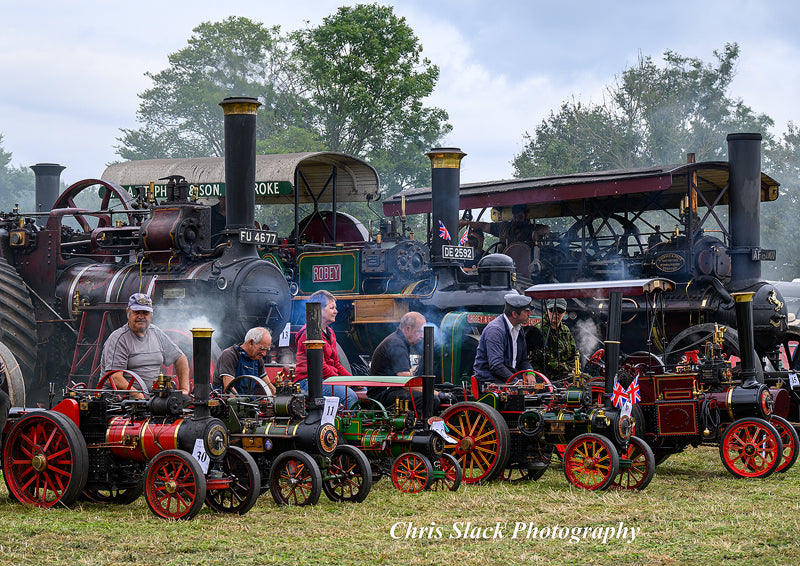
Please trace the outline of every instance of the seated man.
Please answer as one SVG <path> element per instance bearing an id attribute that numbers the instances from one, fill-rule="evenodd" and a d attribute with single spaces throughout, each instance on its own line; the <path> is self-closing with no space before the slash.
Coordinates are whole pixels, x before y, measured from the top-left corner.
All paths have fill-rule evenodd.
<path id="1" fill-rule="evenodd" d="M 187 395 L 190 393 L 189 368 L 187 357 L 161 329 L 151 324 L 153 309 L 151 298 L 147 294 L 135 293 L 130 296 L 126 311 L 128 323 L 110 334 L 104 345 L 101 360 L 101 368 L 103 376 L 110 371 L 115 372 L 110 376 L 118 390 L 128 390 L 129 380 L 123 370 L 132 371 L 141 377 L 147 387 L 150 388 L 161 372 L 161 366 L 174 365 L 178 380 L 178 389 Z M 133 398 L 143 398 L 143 394 L 135 393 Z"/>
<path id="2" fill-rule="evenodd" d="M 233 345 L 222 351 L 216 364 L 212 382 L 212 388 L 224 391 L 235 378 L 246 375 L 256 376 L 265 381 L 269 389 L 266 393 L 275 395 L 275 387 L 268 379 L 263 361 L 264 357 L 271 347 L 271 335 L 269 329 L 261 327 L 250 328 L 245 336 L 243 343 L 239 345 Z"/>
<path id="3" fill-rule="evenodd" d="M 579 354 L 574 338 L 568 326 L 563 323 L 567 308 L 566 300 L 562 298 L 546 300 L 546 306 L 547 312 L 540 322 L 528 330 L 526 341 L 531 363 L 535 370 L 541 372 L 552 381 L 564 381 L 570 379 L 574 373 L 575 359 Z"/>
<path id="4" fill-rule="evenodd" d="M 393 376 L 410 376 L 419 374 L 417 365 L 411 365 L 411 349 L 423 340 L 423 328 L 426 323 L 424 316 L 417 312 L 411 311 L 403 316 L 400 321 L 397 330 L 385 338 L 377 347 L 372 357 L 370 365 L 370 375 Z M 387 408 L 391 408 L 396 399 L 412 401 L 416 414 L 421 415 L 423 399 L 421 387 L 383 387 L 369 387 L 368 392 L 369 397 L 379 402 Z M 434 394 L 434 412 L 438 409 L 439 404 L 438 397 Z"/>
<path id="5" fill-rule="evenodd" d="M 469 234 L 467 240 L 467 245 L 473 248 L 474 252 L 474 259 L 464 264 L 464 269 L 476 268 L 480 260 L 486 255 L 486 251 L 483 249 L 484 241 L 484 234 L 481 228 L 474 227 L 469 229 Z"/>
<path id="6" fill-rule="evenodd" d="M 531 311 L 531 297 L 510 292 L 504 296 L 505 302 L 504 313 L 493 320 L 485 327 L 480 337 L 473 368 L 475 376 L 482 388 L 491 383 L 505 384 L 514 373 L 524 370 L 532 370 L 526 347 L 525 334 L 521 327 L 529 318 Z M 536 382 L 532 373 L 525 373 L 524 378 L 525 385 L 532 385 Z"/>

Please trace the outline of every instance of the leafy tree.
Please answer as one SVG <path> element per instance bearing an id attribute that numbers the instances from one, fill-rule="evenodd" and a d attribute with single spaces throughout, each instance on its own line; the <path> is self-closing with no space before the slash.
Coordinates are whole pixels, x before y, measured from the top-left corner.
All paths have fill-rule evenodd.
<path id="1" fill-rule="evenodd" d="M 296 113 L 297 101 L 290 100 L 291 88 L 287 73 L 291 68 L 288 62 L 288 50 L 278 26 L 267 28 L 246 18 L 230 17 L 219 23 L 205 22 L 194 29 L 187 47 L 169 56 L 170 67 L 156 74 L 146 73 L 155 85 L 140 95 L 141 103 L 136 116 L 143 126 L 136 130 L 122 129 L 123 135 L 117 153 L 125 159 L 138 159 L 205 156 L 222 156 L 224 151 L 223 118 L 218 103 L 225 97 L 243 95 L 257 97 L 263 105 L 258 117 L 257 136 L 262 140 L 284 136 L 292 123 L 291 117 Z"/>
<path id="2" fill-rule="evenodd" d="M 17 204 L 21 212 L 28 212 L 33 210 L 35 205 L 35 174 L 27 167 L 15 167 L 11 166 L 12 153 L 5 151 L 2 147 L 3 137 L 0 133 L 0 211 L 10 212 Z"/>
<path id="3" fill-rule="evenodd" d="M 404 18 L 397 17 L 391 7 L 374 4 L 361 4 L 350 7 L 341 7 L 335 14 L 324 19 L 321 26 L 293 33 L 300 82 L 308 89 L 303 93 L 309 99 L 308 128 L 318 132 L 327 147 L 331 150 L 376 160 L 385 183 L 394 190 L 414 182 L 430 168 L 424 152 L 434 146 L 452 127 L 446 123 L 447 113 L 440 109 L 423 107 L 422 100 L 431 94 L 439 77 L 439 68 L 421 56 L 422 46 Z"/>
<path id="4" fill-rule="evenodd" d="M 538 126 L 533 135 L 525 134 L 526 143 L 522 152 L 513 159 L 516 176 L 559 174 L 582 171 L 648 166 L 683 162 L 686 152 L 694 152 L 699 160 L 724 159 L 726 154 L 725 134 L 735 131 L 759 131 L 765 134 L 765 145 L 772 143 L 767 129 L 773 125 L 772 119 L 763 114 L 757 114 L 740 100 L 729 97 L 727 93 L 735 74 L 735 65 L 739 55 L 739 46 L 735 44 L 725 44 L 724 50 L 714 52 L 715 64 L 665 51 L 663 66 L 659 66 L 649 57 L 640 57 L 636 66 L 626 69 L 613 85 L 607 86 L 607 100 L 601 105 L 584 105 L 574 100 L 564 103 L 558 113 L 553 113 Z"/>

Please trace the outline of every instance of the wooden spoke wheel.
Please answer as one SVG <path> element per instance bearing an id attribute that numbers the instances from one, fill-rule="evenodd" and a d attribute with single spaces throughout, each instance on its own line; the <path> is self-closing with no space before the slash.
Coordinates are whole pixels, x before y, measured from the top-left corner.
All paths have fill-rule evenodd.
<path id="1" fill-rule="evenodd" d="M 720 456 L 724 466 L 736 477 L 747 478 L 760 478 L 767 477 L 776 470 L 782 461 L 783 447 L 779 433 L 773 425 L 763 419 L 755 418 L 744 418 L 736 421 L 726 428 L 719 446 Z"/>
<path id="2" fill-rule="evenodd" d="M 28 414 L 15 423 L 6 438 L 3 453 L 3 475 L 11 497 L 21 503 L 38 507 L 51 507 L 57 505 L 69 506 L 77 500 L 86 485 L 88 474 L 88 448 L 76 424 L 63 414 L 51 411 L 42 411 Z"/>
<path id="3" fill-rule="evenodd" d="M 447 453 L 443 453 L 438 460 L 433 463 L 434 471 L 434 480 L 431 484 L 430 489 L 434 491 L 456 491 L 462 483 L 463 472 L 458 462 L 455 457 Z"/>
<path id="4" fill-rule="evenodd" d="M 601 435 L 592 433 L 586 433 L 578 436 L 569 443 L 564 453 L 564 472 L 568 481 L 578 487 L 590 490 L 602 490 L 609 487 L 619 472 L 619 458 L 616 449 L 609 439 Z"/>
<path id="5" fill-rule="evenodd" d="M 796 462 L 798 455 L 798 446 L 800 446 L 800 438 L 794 426 L 786 419 L 773 414 L 769 422 L 775 427 L 779 434 L 783 447 L 782 460 L 775 471 L 780 473 L 788 470 Z"/>
<path id="6" fill-rule="evenodd" d="M 134 372 L 129 370 L 114 370 L 106 373 L 98 382 L 96 389 L 108 389 L 116 391 L 144 392 L 146 396 L 149 388 L 142 378 Z M 121 390 L 116 383 L 110 376 L 118 371 L 121 371 L 126 381 L 126 386 Z"/>
<path id="7" fill-rule="evenodd" d="M 232 393 L 239 396 L 266 396 L 270 394 L 269 387 L 264 380 L 258 377 L 250 375 L 243 375 L 237 377 L 231 381 L 225 389 L 225 393 Z"/>
<path id="8" fill-rule="evenodd" d="M 269 482 L 272 495 L 276 503 L 280 505 L 291 505 L 300 506 L 317 504 L 322 490 L 322 479 L 320 470 L 317 464 L 307 453 L 296 450 L 290 450 L 279 455 L 271 465 Z"/>
<path id="9" fill-rule="evenodd" d="M 442 416 L 449 430 L 448 434 L 456 440 L 456 444 L 448 444 L 445 449 L 458 460 L 463 472 L 462 481 L 466 484 L 492 480 L 500 474 L 508 462 L 510 447 L 510 435 L 508 427 L 500 413 L 486 404 L 474 402 L 462 402 L 454 405 L 445 410 Z"/>
<path id="10" fill-rule="evenodd" d="M 413 452 L 409 452 L 400 455 L 394 462 L 392 466 L 392 481 L 395 488 L 404 493 L 418 493 L 430 487 L 434 478 L 433 467 L 429 459 L 424 454 Z"/>
<path id="11" fill-rule="evenodd" d="M 642 438 L 631 436 L 628 447 L 623 453 L 621 457 L 619 473 L 612 482 L 612 487 L 631 490 L 642 490 L 650 483 L 655 472 L 655 458 L 652 450 Z"/>
<path id="12" fill-rule="evenodd" d="M 250 454 L 238 446 L 229 446 L 224 459 L 219 463 L 223 477 L 230 482 L 227 488 L 216 489 L 207 483 L 206 504 L 213 510 L 220 513 L 244 514 L 254 506 L 260 494 L 261 482 L 261 474 L 256 462 Z"/>
<path id="13" fill-rule="evenodd" d="M 362 502 L 370 492 L 372 485 L 372 473 L 369 461 L 365 455 L 358 448 L 348 445 L 338 445 L 331 456 L 331 464 L 324 477 L 322 484 L 322 488 L 326 496 L 332 501 L 341 501 Z"/>
<path id="14" fill-rule="evenodd" d="M 171 449 L 159 453 L 148 463 L 145 473 L 145 497 L 148 505 L 155 515 L 166 519 L 187 520 L 193 518 L 201 509 L 206 497 L 206 479 L 200 465 L 190 453 Z"/>

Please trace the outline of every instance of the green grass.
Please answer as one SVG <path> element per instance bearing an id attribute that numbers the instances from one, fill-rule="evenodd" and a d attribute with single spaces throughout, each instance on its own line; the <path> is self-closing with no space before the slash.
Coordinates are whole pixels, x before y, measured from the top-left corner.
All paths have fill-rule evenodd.
<path id="1" fill-rule="evenodd" d="M 9 501 L 4 485 L 0 492 L 0 564 L 135 564 L 139 565 L 208 564 L 345 564 L 452 564 L 650 564 L 800 564 L 798 510 L 800 467 L 762 480 L 736 480 L 722 467 L 716 447 L 701 447 L 672 457 L 659 467 L 650 486 L 642 492 L 587 492 L 570 486 L 555 464 L 538 482 L 464 486 L 454 493 L 430 492 L 414 495 L 400 494 L 386 478 L 379 481 L 363 504 L 334 504 L 323 497 L 314 508 L 279 508 L 267 493 L 245 517 L 216 515 L 206 508 L 191 522 L 169 522 L 154 517 L 142 497 L 129 507 L 81 503 L 70 509 L 31 509 Z M 469 523 L 484 530 L 499 522 L 505 538 L 489 540 L 455 538 L 454 523 Z M 578 541 L 511 535 L 517 522 L 541 529 L 555 527 L 569 536 L 576 529 Z M 605 542 L 592 538 L 592 529 L 616 528 L 621 521 L 628 528 L 637 528 L 638 535 L 631 543 L 615 537 Z M 393 523 L 412 523 L 415 528 L 432 527 L 433 537 L 394 540 L 389 534 Z"/>

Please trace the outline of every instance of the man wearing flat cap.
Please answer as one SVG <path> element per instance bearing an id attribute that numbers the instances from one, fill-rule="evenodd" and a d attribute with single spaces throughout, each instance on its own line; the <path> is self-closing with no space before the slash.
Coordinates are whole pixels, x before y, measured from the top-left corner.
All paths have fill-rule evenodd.
<path id="1" fill-rule="evenodd" d="M 121 370 L 126 370 L 136 373 L 149 388 L 161 371 L 161 366 L 174 365 L 178 380 L 178 388 L 185 394 L 189 395 L 189 369 L 187 357 L 161 329 L 151 324 L 153 309 L 151 296 L 141 293 L 135 293 L 130 296 L 126 312 L 128 321 L 126 325 L 116 330 L 109 336 L 104 345 L 101 363 L 102 375 L 112 371 L 111 378 L 118 389 L 123 390 L 128 389 L 129 377 Z M 141 398 L 141 393 L 133 396 Z"/>
<path id="2" fill-rule="evenodd" d="M 541 322 L 529 329 L 527 335 L 527 349 L 533 369 L 542 373 L 552 381 L 560 381 L 568 379 L 574 374 L 575 362 L 578 351 L 575 341 L 567 325 L 563 321 L 567 308 L 566 300 L 562 298 L 546 300 L 546 312 Z"/>
<path id="3" fill-rule="evenodd" d="M 521 327 L 529 318 L 531 311 L 531 297 L 514 293 L 504 295 L 505 303 L 504 313 L 493 320 L 485 327 L 480 337 L 473 369 L 476 378 L 484 388 L 489 383 L 504 384 L 515 372 L 532 369 L 526 348 L 525 334 Z M 527 385 L 534 383 L 534 376 L 526 374 L 524 379 Z"/>

